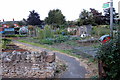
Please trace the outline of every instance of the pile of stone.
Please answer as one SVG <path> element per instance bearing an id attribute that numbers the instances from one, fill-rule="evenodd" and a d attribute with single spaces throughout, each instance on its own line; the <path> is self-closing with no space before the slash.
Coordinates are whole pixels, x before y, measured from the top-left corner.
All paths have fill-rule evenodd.
<path id="1" fill-rule="evenodd" d="M 55 55 L 54 53 L 49 53 L 44 51 L 40 52 L 32 52 L 28 51 L 22 52 L 12 51 L 14 52 L 4 52 L 1 54 L 2 66 L 1 66 L 3 71 L 2 72 L 2 76 L 5 78 L 53 78 L 55 73 L 56 68 Z"/>

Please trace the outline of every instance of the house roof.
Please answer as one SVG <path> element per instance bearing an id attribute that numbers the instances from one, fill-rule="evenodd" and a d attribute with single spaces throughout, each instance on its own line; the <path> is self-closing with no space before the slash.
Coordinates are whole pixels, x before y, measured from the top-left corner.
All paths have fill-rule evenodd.
<path id="1" fill-rule="evenodd" d="M 6 24 L 13 23 L 17 23 L 19 21 L 3 21 L 5 22 L 1 22 L 1 24 Z"/>

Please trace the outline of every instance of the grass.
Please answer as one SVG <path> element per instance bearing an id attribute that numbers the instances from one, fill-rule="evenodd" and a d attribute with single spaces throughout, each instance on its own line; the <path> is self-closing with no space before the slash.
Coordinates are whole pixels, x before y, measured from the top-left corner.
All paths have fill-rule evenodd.
<path id="1" fill-rule="evenodd" d="M 40 47 L 48 49 L 53 51 L 57 51 L 63 53 L 65 53 L 72 56 L 79 58 L 81 58 L 81 56 L 79 55 L 72 54 L 72 50 L 62 50 L 57 48 L 53 48 L 46 45 L 42 45 L 37 43 L 30 42 L 23 40 L 17 40 L 17 41 L 29 44 Z"/>
<path id="2" fill-rule="evenodd" d="M 66 50 L 58 49 L 58 48 L 54 48 L 49 46 L 49 45 L 43 45 L 44 44 L 34 43 L 34 42 L 25 41 L 25 40 L 16 40 L 20 42 L 27 43 L 27 44 L 30 44 L 35 46 L 37 46 L 42 48 L 48 49 L 52 51 L 57 51 L 58 52 L 64 53 L 74 57 L 73 56 L 77 58 L 83 58 L 84 59 L 84 58 L 87 58 L 88 59 L 88 63 L 90 63 L 91 62 L 94 63 L 95 62 L 96 63 L 96 61 L 94 60 L 95 59 L 89 55 L 85 53 L 81 55 L 74 54 L 74 52 L 77 52 L 75 50 L 72 50 L 72 49 L 66 49 Z M 63 43 L 68 43 L 68 45 L 71 45 L 72 46 L 72 45 L 75 46 L 76 43 L 75 42 L 70 43 L 71 41 L 68 41 Z M 69 43 L 70 43 L 70 44 Z"/>
<path id="3" fill-rule="evenodd" d="M 79 46 L 79 44 L 75 41 L 71 40 L 73 41 L 67 41 L 63 43 L 66 44 L 67 44 L 71 46 Z"/>
<path id="4" fill-rule="evenodd" d="M 81 58 L 86 59 L 84 58 L 88 59 L 89 64 L 90 62 L 94 63 L 95 62 L 96 64 L 96 60 L 94 60 L 94 58 L 89 55 L 85 53 L 80 55 L 78 55 L 73 53 L 78 52 L 76 50 L 70 49 L 63 49 L 65 50 L 57 48 L 54 47 L 54 48 L 51 46 L 38 43 L 34 42 L 34 40 L 34 39 L 31 40 L 21 39 L 19 40 L 17 40 L 17 41 L 29 44 L 43 48 L 48 49 L 52 51 L 55 51 L 67 54 L 71 56 L 73 56 L 77 58 Z M 71 46 L 75 47 L 78 46 L 79 48 L 80 45 L 76 42 L 72 40 L 70 41 L 63 42 L 63 43 L 68 45 Z M 97 44 L 93 44 L 95 45 L 91 45 L 91 47 L 97 48 L 100 46 Z M 39 40 L 37 39 L 35 39 L 35 40 Z M 79 53 L 80 51 L 78 49 Z M 33 42 L 31 42 L 32 40 Z M 59 45 L 58 43 L 57 45 Z"/>
<path id="5" fill-rule="evenodd" d="M 84 58 L 82 59 L 86 58 L 90 60 L 87 62 L 94 62 L 93 58 L 92 60 L 90 56 L 85 54 L 81 55 L 74 54 L 74 52 L 77 52 L 75 50 L 71 49 L 63 49 L 65 50 L 57 48 L 53 48 L 52 46 L 41 44 L 37 42 L 34 41 L 39 40 L 35 38 L 34 40 L 34 38 L 28 39 L 24 38 L 26 39 L 21 39 L 17 40 L 17 41 L 29 44 L 43 48 L 48 49 L 52 51 L 60 52 L 63 53 L 67 54 L 71 56 L 73 56 L 77 58 Z M 80 45 L 76 42 L 72 40 L 68 41 L 63 42 L 63 43 L 68 45 L 71 46 L 76 47 L 77 45 L 78 47 L 82 45 Z M 96 45 L 92 45 L 91 47 L 98 47 L 98 45 L 94 44 Z M 85 56 L 87 57 L 82 57 Z M 10 38 L 9 37 L 9 39 L 10 39 Z M 59 44 L 58 43 L 58 45 L 59 45 Z"/>
<path id="6" fill-rule="evenodd" d="M 99 36 L 99 37 L 106 34 L 110 34 L 110 31 L 109 26 L 104 27 L 106 26 L 105 25 L 101 26 L 103 25 L 94 27 L 92 33 L 91 31 L 92 36 Z"/>

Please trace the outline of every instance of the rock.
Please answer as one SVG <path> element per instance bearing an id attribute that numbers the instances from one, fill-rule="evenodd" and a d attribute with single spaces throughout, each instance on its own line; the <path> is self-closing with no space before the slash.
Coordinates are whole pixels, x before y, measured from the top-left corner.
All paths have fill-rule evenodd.
<path id="1" fill-rule="evenodd" d="M 23 54 L 21 54 L 21 60 L 25 61 L 24 60 L 26 59 L 27 55 Z"/>
<path id="2" fill-rule="evenodd" d="M 1 58 L 7 57 L 6 56 L 10 53 L 8 52 L 4 52 L 2 53 L 1 54 Z"/>
<path id="3" fill-rule="evenodd" d="M 14 51 L 10 53 L 6 53 L 4 54 L 3 52 L 3 56 L 5 56 L 1 58 L 4 60 L 1 60 L 3 64 L 2 63 L 3 68 L 2 66 L 3 70 L 3 77 L 10 77 L 8 78 L 12 77 L 11 78 L 19 77 L 19 78 L 23 77 L 27 77 L 32 78 L 30 77 L 41 78 L 48 78 L 52 76 L 53 76 L 54 72 L 56 68 L 54 67 L 56 67 L 55 64 L 56 66 L 55 61 L 55 54 L 53 53 L 47 53 L 46 51 L 40 52 L 42 53 L 36 52 L 28 52 L 30 51 L 26 52 L 28 51 L 24 52 L 20 52 Z"/>
<path id="4" fill-rule="evenodd" d="M 14 55 L 18 53 L 14 50 L 12 53 Z"/>
<path id="5" fill-rule="evenodd" d="M 16 60 L 16 55 L 13 55 L 11 60 L 14 61 Z"/>
<path id="6" fill-rule="evenodd" d="M 48 53 L 46 57 L 46 62 L 47 62 L 51 63 L 55 61 L 55 53 Z"/>
<path id="7" fill-rule="evenodd" d="M 30 68 L 33 70 L 40 70 L 39 65 L 40 64 L 32 64 L 34 65 Z"/>
<path id="8" fill-rule="evenodd" d="M 4 62 L 10 62 L 12 60 L 10 58 L 6 57 L 5 59 L 4 57 Z"/>

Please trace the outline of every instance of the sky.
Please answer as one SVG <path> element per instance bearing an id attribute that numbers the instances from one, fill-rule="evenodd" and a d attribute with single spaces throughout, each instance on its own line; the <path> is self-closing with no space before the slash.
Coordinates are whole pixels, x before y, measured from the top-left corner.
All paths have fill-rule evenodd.
<path id="1" fill-rule="evenodd" d="M 14 20 L 18 21 L 19 20 L 23 20 L 23 18 L 27 19 L 29 15 L 29 11 L 35 10 L 40 16 L 40 19 L 43 20 L 48 16 L 48 12 L 51 10 L 56 9 L 60 9 L 65 17 L 67 21 L 68 20 L 74 20 L 78 19 L 80 12 L 84 9 L 89 10 L 89 8 L 94 8 L 100 12 L 103 12 L 103 7 L 102 9 L 103 3 L 109 2 L 111 0 L 0 0 L 0 18 L 1 22 L 4 18 L 5 21 L 9 21 L 13 20 L 14 17 Z M 118 11 L 118 3 L 120 0 L 113 0 L 114 2 L 113 6 L 115 7 L 117 13 Z"/>

